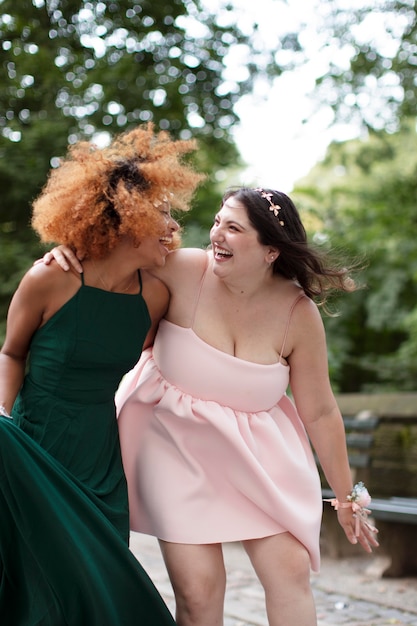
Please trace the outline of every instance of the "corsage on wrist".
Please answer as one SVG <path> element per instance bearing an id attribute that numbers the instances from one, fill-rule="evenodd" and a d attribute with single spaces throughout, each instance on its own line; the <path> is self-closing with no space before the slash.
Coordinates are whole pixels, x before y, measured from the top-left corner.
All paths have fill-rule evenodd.
<path id="1" fill-rule="evenodd" d="M 368 515 L 372 512 L 367 508 L 371 502 L 371 497 L 363 482 L 355 484 L 350 494 L 347 495 L 347 502 L 340 502 L 336 498 L 326 499 L 332 505 L 336 511 L 341 508 L 351 508 L 354 516 L 356 520 L 355 525 L 355 534 L 358 538 L 360 534 L 360 525 L 361 521 L 371 532 L 378 532 L 378 530 L 368 522 Z"/>

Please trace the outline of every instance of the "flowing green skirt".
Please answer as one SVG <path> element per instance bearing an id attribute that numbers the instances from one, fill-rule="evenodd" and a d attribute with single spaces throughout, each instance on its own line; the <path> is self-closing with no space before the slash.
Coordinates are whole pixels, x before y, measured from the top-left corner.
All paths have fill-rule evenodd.
<path id="1" fill-rule="evenodd" d="M 174 620 L 153 584 L 115 528 L 100 509 L 100 499 L 94 500 L 88 490 L 61 465 L 9 419 L 0 417 L 0 626 L 173 626 Z"/>

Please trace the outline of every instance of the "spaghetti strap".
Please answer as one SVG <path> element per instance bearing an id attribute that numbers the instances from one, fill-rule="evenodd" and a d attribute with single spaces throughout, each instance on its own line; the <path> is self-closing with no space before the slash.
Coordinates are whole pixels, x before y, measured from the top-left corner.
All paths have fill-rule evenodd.
<path id="1" fill-rule="evenodd" d="M 206 266 L 204 270 L 204 271 L 200 280 L 200 283 L 197 290 L 194 302 L 192 316 L 190 326 L 191 329 L 193 329 L 196 312 L 200 297 L 202 288 L 208 267 L 209 263 L 209 258 L 207 254 L 207 257 Z"/>
<path id="2" fill-rule="evenodd" d="M 140 269 L 137 270 L 138 274 L 139 284 L 140 289 L 139 294 L 142 294 L 142 278 L 141 274 Z"/>
<path id="3" fill-rule="evenodd" d="M 82 286 L 86 285 L 85 284 L 84 279 L 84 272 L 81 272 L 81 278 Z"/>
<path id="4" fill-rule="evenodd" d="M 282 346 L 279 357 L 280 361 L 283 357 L 285 346 L 289 328 L 290 323 L 292 316 L 293 311 L 297 303 L 304 297 L 306 297 L 304 292 L 303 292 L 297 296 L 293 302 L 290 309 L 286 325 L 283 341 Z"/>

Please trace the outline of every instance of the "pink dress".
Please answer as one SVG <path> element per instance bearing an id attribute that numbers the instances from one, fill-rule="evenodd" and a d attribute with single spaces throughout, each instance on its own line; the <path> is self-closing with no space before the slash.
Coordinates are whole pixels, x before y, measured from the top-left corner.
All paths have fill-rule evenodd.
<path id="1" fill-rule="evenodd" d="M 137 365 L 124 379 L 116 397 L 124 468 L 127 476 L 132 530 L 152 535 L 170 542 L 193 544 L 220 543 L 264 537 L 287 531 L 294 535 L 309 551 L 313 571 L 319 570 L 319 535 L 322 512 L 320 480 L 305 429 L 286 391 L 289 381 L 289 367 L 281 363 L 264 365 L 246 361 L 220 351 L 200 339 L 191 328 L 184 328 L 162 319 L 153 348 L 146 350 Z M 288 317 L 287 330 L 290 322 L 292 307 Z"/>

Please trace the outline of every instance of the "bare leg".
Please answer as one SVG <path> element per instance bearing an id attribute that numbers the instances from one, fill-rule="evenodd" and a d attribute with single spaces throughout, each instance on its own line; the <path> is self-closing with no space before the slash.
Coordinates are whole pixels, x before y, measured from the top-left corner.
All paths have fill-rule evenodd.
<path id="1" fill-rule="evenodd" d="M 264 589 L 269 626 L 316 626 L 317 622 L 314 601 L 310 584 L 310 562 L 308 553 L 304 546 L 287 532 L 269 537 L 242 542 Z"/>
<path id="2" fill-rule="evenodd" d="M 161 549 L 175 595 L 176 605 L 176 621 L 179 626 L 223 626 L 223 619 L 226 575 L 221 544 L 215 544 L 195 545 L 171 543 L 160 540 Z"/>

